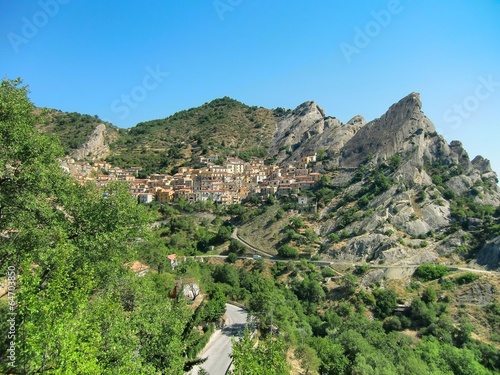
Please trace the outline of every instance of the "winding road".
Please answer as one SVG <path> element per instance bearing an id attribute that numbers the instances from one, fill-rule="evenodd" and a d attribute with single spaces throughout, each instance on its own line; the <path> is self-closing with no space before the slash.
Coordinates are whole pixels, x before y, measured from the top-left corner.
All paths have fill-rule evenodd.
<path id="1" fill-rule="evenodd" d="M 207 358 L 203 364 L 194 367 L 189 374 L 192 375 L 197 375 L 201 367 L 210 375 L 225 375 L 232 362 L 230 355 L 232 351 L 232 347 L 231 338 L 238 337 L 247 323 L 247 313 L 241 308 L 230 304 L 226 304 L 226 322 L 224 327 L 220 330 L 216 330 L 209 342 L 205 347 L 203 351 L 200 355 L 201 358 Z"/>

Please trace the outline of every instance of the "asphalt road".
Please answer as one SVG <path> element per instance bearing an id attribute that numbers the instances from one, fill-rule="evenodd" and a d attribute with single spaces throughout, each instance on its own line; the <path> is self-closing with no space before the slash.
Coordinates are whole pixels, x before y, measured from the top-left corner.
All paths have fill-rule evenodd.
<path id="1" fill-rule="evenodd" d="M 200 367 L 206 370 L 211 375 L 225 375 L 231 363 L 231 359 L 229 356 L 232 351 L 232 347 L 231 338 L 239 336 L 247 322 L 247 313 L 242 309 L 233 305 L 226 304 L 226 323 L 224 329 L 216 331 L 200 356 L 202 358 L 207 358 L 207 360 L 202 364 L 193 368 L 189 374 L 193 375 L 197 375 Z"/>

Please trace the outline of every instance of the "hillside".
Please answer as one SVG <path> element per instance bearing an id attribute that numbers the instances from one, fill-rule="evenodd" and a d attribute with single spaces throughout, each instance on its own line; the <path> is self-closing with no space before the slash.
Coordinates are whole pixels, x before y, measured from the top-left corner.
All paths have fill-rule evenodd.
<path id="1" fill-rule="evenodd" d="M 121 167 L 142 166 L 141 175 L 162 171 L 173 172 L 181 165 L 196 166 L 196 156 L 208 154 L 237 155 L 246 160 L 251 156 L 258 156 L 281 165 L 297 162 L 302 157 L 316 153 L 318 160 L 307 165 L 310 170 L 322 173 L 324 177 L 314 188 L 299 192 L 317 203 L 317 213 L 299 212 L 298 216 L 306 220 L 306 225 L 294 236 L 287 232 L 289 213 L 278 218 L 268 214 L 254 216 L 241 227 L 241 234 L 258 246 L 275 253 L 281 245 L 293 245 L 302 253 L 319 253 L 322 258 L 348 262 L 373 262 L 389 264 L 417 264 L 446 258 L 472 261 L 479 253 L 478 264 L 494 269 L 499 267 L 499 215 L 500 193 L 497 176 L 485 158 L 478 156 L 471 160 L 459 141 L 446 142 L 423 112 L 419 94 L 413 92 L 393 105 L 381 117 L 367 123 L 360 115 L 345 123 L 329 115 L 315 102 L 306 102 L 291 110 L 250 107 L 227 97 L 173 115 L 167 118 L 141 123 L 127 131 L 96 127 L 79 155 L 103 154 L 113 164 Z M 93 117 L 49 111 L 44 116 L 50 119 L 43 129 L 60 136 L 64 144 L 74 146 L 76 141 L 70 141 L 71 128 L 78 132 L 76 139 L 81 140 L 88 136 L 98 120 Z M 281 200 L 286 212 L 294 205 L 293 199 Z M 310 239 L 305 241 L 303 233 L 306 229 Z"/>
<path id="2" fill-rule="evenodd" d="M 310 197 L 314 205 L 299 205 L 295 195 L 262 198 L 254 195 L 241 204 L 219 205 L 210 200 L 191 203 L 181 199 L 169 204 L 138 204 L 125 183 L 110 183 L 103 187 L 78 183 L 60 167 L 61 151 L 54 139 L 34 129 L 33 107 L 19 81 L 4 81 L 0 86 L 0 158 L 0 202 L 0 313 L 11 318 L 2 320 L 0 330 L 10 333 L 0 340 L 0 373 L 16 373 L 22 363 L 23 373 L 142 374 L 162 373 L 179 375 L 205 363 L 203 349 L 214 333 L 242 338 L 232 344 L 234 374 L 460 374 L 496 374 L 500 368 L 498 248 L 500 234 L 497 179 L 484 158 L 468 159 L 458 143 L 447 144 L 438 136 L 421 134 L 432 129 L 414 98 L 405 98 L 381 118 L 364 125 L 345 145 L 337 160 L 324 151 L 308 168 L 324 171 L 316 186 L 299 192 Z M 244 329 L 224 318 L 227 299 L 245 308 L 251 318 Z M 262 257 L 246 257 L 247 247 L 240 242 L 235 226 L 256 245 L 273 247 L 273 254 Z M 98 124 L 80 150 L 90 150 L 107 129 Z M 481 246 L 476 262 L 494 271 L 458 268 L 461 261 L 470 259 Z M 375 131 L 393 126 L 396 133 L 377 138 Z M 294 111 L 281 120 L 292 125 L 298 113 Z M 303 146 L 299 144 L 285 155 L 291 158 Z M 433 204 L 444 212 L 425 213 Z M 375 146 L 359 134 L 372 134 Z"/>
<path id="3" fill-rule="evenodd" d="M 66 154 L 71 155 L 78 149 L 87 142 L 97 127 L 101 124 L 105 124 L 106 128 L 103 141 L 104 144 L 108 145 L 114 142 L 119 136 L 121 130 L 111 124 L 103 121 L 96 116 L 91 116 L 86 114 L 82 114 L 74 112 L 68 113 L 53 109 L 43 108 L 38 108 L 34 111 L 37 116 L 37 121 L 36 128 L 42 132 L 55 135 L 60 141 Z M 98 156 L 103 157 L 108 156 L 109 152 L 100 155 Z"/>
<path id="4" fill-rule="evenodd" d="M 171 171 L 176 166 L 184 164 L 190 164 L 194 157 L 207 154 L 236 155 L 244 159 L 254 156 L 265 157 L 269 144 L 276 125 L 276 118 L 273 111 L 263 108 L 251 107 L 230 98 L 224 97 L 198 107 L 176 113 L 169 117 L 140 123 L 133 127 L 112 146 L 112 156 L 107 159 L 112 163 L 121 166 L 142 166 L 146 172 Z"/>
<path id="5" fill-rule="evenodd" d="M 301 192 L 318 201 L 318 212 L 308 223 L 320 238 L 322 252 L 325 257 L 347 262 L 366 262 L 373 261 L 388 264 L 416 264 L 456 256 L 472 259 L 484 243 L 500 234 L 498 222 L 500 198 L 497 176 L 485 158 L 478 156 L 471 160 L 459 141 L 446 142 L 443 137 L 437 134 L 433 124 L 422 112 L 422 104 L 418 94 L 412 93 L 390 107 L 384 116 L 367 123 L 359 115 L 345 124 L 329 116 L 314 102 L 306 102 L 287 115 L 279 122 L 269 150 L 281 164 L 294 163 L 302 157 L 317 152 L 318 160 L 308 166 L 313 170 L 323 172 L 324 178 L 313 190 Z M 480 258 L 480 262 L 498 269 L 498 241 L 494 242 L 479 254 L 490 254 Z M 261 241 L 275 235 L 271 231 L 274 226 L 264 226 L 258 236 Z M 251 232 L 257 229 L 249 222 L 249 227 Z M 274 237 L 268 244 L 273 244 L 278 240 Z"/>

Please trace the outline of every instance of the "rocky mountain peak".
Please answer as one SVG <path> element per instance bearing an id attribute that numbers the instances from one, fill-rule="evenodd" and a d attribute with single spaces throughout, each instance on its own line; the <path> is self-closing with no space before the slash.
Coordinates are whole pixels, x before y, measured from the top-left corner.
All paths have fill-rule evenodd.
<path id="1" fill-rule="evenodd" d="M 293 112 L 294 115 L 304 117 L 308 116 L 317 118 L 317 119 L 326 117 L 325 116 L 325 112 L 322 107 L 318 105 L 313 101 L 306 101 L 297 107 Z"/>
<path id="2" fill-rule="evenodd" d="M 360 115 L 356 115 L 356 116 L 349 120 L 345 125 L 349 126 L 353 126 L 359 128 L 367 124 L 366 123 L 365 118 Z"/>
<path id="3" fill-rule="evenodd" d="M 478 155 L 471 162 L 475 169 L 476 169 L 482 173 L 482 174 L 489 173 L 493 172 L 493 170 L 488 159 L 486 159 L 480 155 Z"/>
<path id="4" fill-rule="evenodd" d="M 383 160 L 388 158 L 397 153 L 406 152 L 410 152 L 423 144 L 425 139 L 426 135 L 435 133 L 435 127 L 424 115 L 421 110 L 422 106 L 418 93 L 411 93 L 390 107 L 386 113 L 381 117 L 370 122 L 361 128 L 349 141 L 342 150 L 342 165 L 346 167 L 356 167 L 367 159 L 368 156 L 374 156 L 376 160 Z"/>

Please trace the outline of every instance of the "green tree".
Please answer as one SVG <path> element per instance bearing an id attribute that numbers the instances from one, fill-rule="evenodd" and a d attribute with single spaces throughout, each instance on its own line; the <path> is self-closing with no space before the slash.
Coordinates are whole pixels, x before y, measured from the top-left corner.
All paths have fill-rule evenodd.
<path id="1" fill-rule="evenodd" d="M 298 250 L 288 245 L 283 245 L 279 247 L 278 251 L 278 255 L 284 258 L 297 258 L 298 256 Z"/>
<path id="2" fill-rule="evenodd" d="M 224 314 L 226 309 L 225 305 L 227 300 L 220 287 L 215 287 L 209 294 L 209 299 L 205 306 L 204 305 L 203 315 L 206 320 L 213 322 L 217 320 Z"/>
<path id="3" fill-rule="evenodd" d="M 377 315 L 383 318 L 391 315 L 393 311 L 397 305 L 397 296 L 394 290 L 390 289 L 376 289 L 372 292 L 375 298 L 375 311 Z"/>
<path id="4" fill-rule="evenodd" d="M 26 372 L 105 374 L 110 372 L 143 374 L 162 373 L 183 374 L 185 345 L 182 340 L 182 333 L 190 314 L 183 304 L 171 303 L 160 290 L 153 276 L 137 277 L 124 267 L 127 262 L 137 259 L 141 249 L 150 239 L 151 233 L 148 227 L 152 216 L 131 197 L 126 184 L 109 184 L 104 191 L 91 185 L 81 186 L 62 170 L 57 158 L 61 156 L 61 149 L 53 139 L 37 132 L 34 127 L 34 108 L 27 98 L 27 87 L 20 87 L 20 81 L 3 80 L 0 86 L 0 255 L 0 272 L 4 273 L 7 265 L 15 267 L 18 278 L 16 293 L 17 333 L 23 344 L 18 346 L 17 360 Z"/>
<path id="5" fill-rule="evenodd" d="M 249 332 L 246 330 L 242 338 L 237 341 L 233 340 L 233 353 L 232 355 L 234 368 L 233 375 L 289 375 L 289 367 L 286 360 L 286 347 L 284 341 L 279 338 L 270 338 L 266 340 L 260 340 L 254 348 L 255 343 L 252 339 Z"/>
<path id="6" fill-rule="evenodd" d="M 413 275 L 425 281 L 429 281 L 432 280 L 437 279 L 446 275 L 450 272 L 448 267 L 442 265 L 436 264 L 421 264 L 416 270 Z"/>

